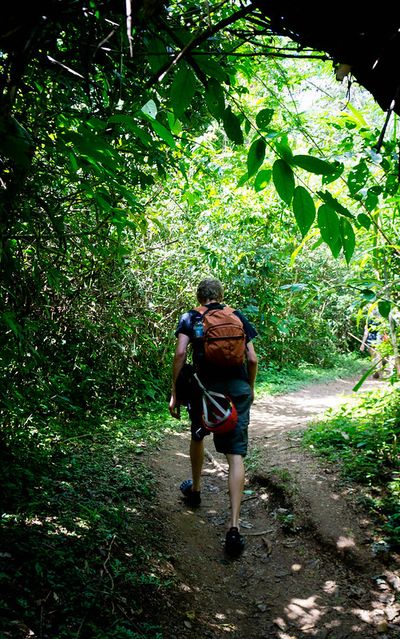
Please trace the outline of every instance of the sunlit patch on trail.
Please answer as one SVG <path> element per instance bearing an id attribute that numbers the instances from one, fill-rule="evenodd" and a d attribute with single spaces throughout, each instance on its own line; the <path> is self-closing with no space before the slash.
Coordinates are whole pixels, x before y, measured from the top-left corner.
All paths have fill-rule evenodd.
<path id="1" fill-rule="evenodd" d="M 323 591 L 328 594 L 334 594 L 338 592 L 338 586 L 336 582 L 332 580 L 327 580 L 323 586 Z"/>
<path id="2" fill-rule="evenodd" d="M 338 550 L 342 551 L 349 548 L 354 548 L 356 544 L 355 543 L 354 539 L 350 537 L 340 536 L 336 544 Z"/>
<path id="3" fill-rule="evenodd" d="M 302 569 L 302 565 L 299 563 L 295 563 L 291 565 L 291 570 L 293 573 L 297 573 L 301 571 Z"/>
<path id="4" fill-rule="evenodd" d="M 311 596 L 307 599 L 303 599 L 295 598 L 286 606 L 285 611 L 287 617 L 291 622 L 295 622 L 304 631 L 314 628 L 325 612 L 320 608 L 316 602 L 317 596 Z"/>

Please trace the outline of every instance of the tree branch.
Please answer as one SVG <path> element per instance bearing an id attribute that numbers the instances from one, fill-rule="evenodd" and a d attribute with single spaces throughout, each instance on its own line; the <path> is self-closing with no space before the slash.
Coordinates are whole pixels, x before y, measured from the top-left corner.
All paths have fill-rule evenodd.
<path id="1" fill-rule="evenodd" d="M 214 27 L 208 28 L 192 39 L 175 57 L 172 61 L 165 63 L 151 79 L 146 83 L 145 88 L 148 89 L 152 87 L 176 65 L 182 57 L 187 56 L 190 52 L 207 39 L 227 26 L 246 16 L 249 13 L 254 10 L 255 6 L 252 3 L 246 7 L 244 7 L 235 13 L 217 23 Z"/>

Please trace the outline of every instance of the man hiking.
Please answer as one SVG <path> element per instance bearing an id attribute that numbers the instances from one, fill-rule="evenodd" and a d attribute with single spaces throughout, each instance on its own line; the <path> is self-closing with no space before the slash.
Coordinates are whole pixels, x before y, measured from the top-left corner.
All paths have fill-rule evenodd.
<path id="1" fill-rule="evenodd" d="M 200 307 L 184 313 L 180 318 L 176 332 L 177 344 L 173 364 L 173 381 L 169 410 L 173 417 L 180 419 L 180 403 L 177 394 L 177 380 L 186 362 L 189 344 L 191 345 L 194 368 L 202 385 L 208 390 L 228 396 L 232 401 L 237 413 L 237 422 L 233 430 L 221 434 L 214 432 L 214 443 L 216 450 L 226 456 L 229 468 L 228 482 L 231 510 L 230 523 L 225 542 L 226 552 L 233 557 L 243 551 L 244 541 L 239 532 L 239 520 L 245 473 L 243 460 L 247 453 L 249 415 L 254 396 L 254 386 L 257 370 L 257 357 L 251 340 L 257 335 L 256 330 L 242 313 L 223 304 L 223 287 L 218 279 L 205 279 L 197 286 L 197 297 Z M 192 480 L 187 480 L 182 483 L 180 488 L 188 505 L 192 507 L 199 506 L 201 501 L 201 474 L 204 458 L 204 436 L 210 433 L 204 428 L 201 392 L 198 387 L 197 393 L 188 406 L 191 428 L 190 456 L 192 472 Z M 235 340 L 224 337 L 224 326 L 218 326 L 214 341 L 210 340 L 203 334 L 206 318 L 211 322 L 218 323 L 215 317 L 225 315 L 230 324 L 237 324 L 237 335 Z M 240 332 L 243 336 L 243 355 L 240 357 Z M 207 352 L 208 347 L 214 351 Z"/>

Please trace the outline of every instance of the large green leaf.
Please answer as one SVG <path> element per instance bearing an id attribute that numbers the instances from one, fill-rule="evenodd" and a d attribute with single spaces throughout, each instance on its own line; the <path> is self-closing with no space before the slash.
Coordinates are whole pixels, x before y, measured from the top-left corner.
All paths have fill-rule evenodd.
<path id="1" fill-rule="evenodd" d="M 257 113 L 256 118 L 256 124 L 258 128 L 262 131 L 266 130 L 272 119 L 274 112 L 274 110 L 270 108 L 264 108 Z"/>
<path id="2" fill-rule="evenodd" d="M 378 309 L 381 316 L 387 319 L 389 315 L 391 308 L 391 302 L 388 300 L 381 300 L 378 304 Z"/>
<path id="3" fill-rule="evenodd" d="M 307 190 L 301 186 L 297 186 L 294 191 L 293 204 L 292 204 L 295 217 L 297 223 L 303 237 L 305 236 L 313 223 L 316 215 L 316 211 L 313 199 Z"/>
<path id="4" fill-rule="evenodd" d="M 322 178 L 322 183 L 324 184 L 328 184 L 333 182 L 341 176 L 344 170 L 344 164 L 338 161 L 334 161 L 330 163 L 330 165 L 332 169 L 331 173 L 323 175 Z"/>
<path id="5" fill-rule="evenodd" d="M 340 229 L 343 252 L 348 265 L 354 252 L 355 246 L 355 234 L 352 226 L 348 219 L 341 217 L 340 220 Z"/>
<path id="6" fill-rule="evenodd" d="M 253 142 L 249 150 L 247 160 L 247 166 L 248 172 L 249 178 L 256 173 L 262 164 L 264 160 L 266 147 L 266 143 L 263 139 L 259 138 Z"/>
<path id="7" fill-rule="evenodd" d="M 295 155 L 292 159 L 293 163 L 297 166 L 309 172 L 320 175 L 329 175 L 333 173 L 336 168 L 329 163 L 316 157 L 308 155 Z"/>
<path id="8" fill-rule="evenodd" d="M 209 77 L 211 77 L 222 82 L 229 82 L 229 77 L 224 69 L 223 65 L 219 64 L 216 60 L 213 60 L 209 54 L 201 55 L 193 54 L 193 58 L 202 71 Z"/>
<path id="9" fill-rule="evenodd" d="M 367 215 L 364 213 L 362 213 L 357 216 L 357 220 L 361 226 L 362 226 L 368 230 L 370 227 L 372 223 L 371 218 Z"/>
<path id="10" fill-rule="evenodd" d="M 243 144 L 244 141 L 239 119 L 232 111 L 230 106 L 225 109 L 223 117 L 223 123 L 224 129 L 229 139 L 238 144 Z"/>
<path id="11" fill-rule="evenodd" d="M 258 192 L 264 189 L 270 181 L 272 173 L 271 169 L 267 169 L 259 171 L 255 179 L 254 186 L 256 192 Z"/>
<path id="12" fill-rule="evenodd" d="M 324 203 L 341 215 L 349 218 L 354 219 L 354 215 L 335 198 L 327 191 L 317 191 L 317 194 Z"/>
<path id="13" fill-rule="evenodd" d="M 152 145 L 153 141 L 151 137 L 145 129 L 138 127 L 134 119 L 131 115 L 117 114 L 110 117 L 108 121 L 110 123 L 119 124 L 125 129 L 135 134 L 141 141 L 144 145 L 148 146 Z"/>
<path id="14" fill-rule="evenodd" d="M 155 36 L 147 41 L 147 48 L 151 55 L 149 55 L 149 62 L 151 69 L 154 74 L 156 73 L 168 62 L 169 58 L 166 51 L 166 47 L 162 40 L 156 36 Z"/>
<path id="15" fill-rule="evenodd" d="M 369 175 L 369 169 L 364 159 L 359 162 L 359 163 L 349 174 L 347 182 L 350 194 L 354 196 L 365 184 L 368 179 Z"/>
<path id="16" fill-rule="evenodd" d="M 224 115 L 225 107 L 224 91 L 220 83 L 216 79 L 212 78 L 208 80 L 205 93 L 205 97 L 208 110 L 214 117 L 218 119 L 222 119 Z"/>
<path id="17" fill-rule="evenodd" d="M 334 257 L 338 257 L 342 246 L 340 228 L 339 218 L 336 212 L 331 208 L 325 204 L 324 204 L 319 207 L 317 219 L 322 239 L 328 244 Z"/>
<path id="18" fill-rule="evenodd" d="M 153 129 L 156 134 L 162 139 L 172 148 L 174 148 L 176 144 L 173 136 L 169 130 L 162 124 L 156 120 L 151 120 L 150 122 Z"/>
<path id="19" fill-rule="evenodd" d="M 154 100 L 150 98 L 142 108 L 141 110 L 145 115 L 150 117 L 151 118 L 155 119 L 157 115 L 157 110 L 158 112 L 157 106 Z"/>
<path id="20" fill-rule="evenodd" d="M 29 134 L 23 126 L 13 117 L 3 117 L 0 121 L 0 153 L 5 156 L 11 159 L 21 167 L 27 168 L 30 164 L 32 160 L 33 150 L 34 146 Z"/>
<path id="21" fill-rule="evenodd" d="M 288 140 L 286 135 L 282 135 L 275 143 L 275 146 L 277 153 L 280 157 L 282 159 L 288 163 L 289 165 L 292 164 L 293 157 L 293 153 L 289 145 Z"/>
<path id="22" fill-rule="evenodd" d="M 379 200 L 378 195 L 371 190 L 373 189 L 369 189 L 367 193 L 367 196 L 364 201 L 365 208 L 370 212 L 374 211 L 374 210 L 377 206 L 379 202 Z"/>
<path id="23" fill-rule="evenodd" d="M 273 181 L 276 189 L 280 197 L 286 204 L 290 205 L 293 197 L 295 185 L 294 176 L 292 169 L 287 162 L 281 159 L 279 159 L 274 162 L 273 169 Z"/>
<path id="24" fill-rule="evenodd" d="M 174 113 L 176 118 L 180 118 L 186 110 L 190 104 L 194 95 L 196 88 L 196 79 L 190 67 L 186 64 L 182 64 L 175 74 L 171 87 L 170 96 Z"/>

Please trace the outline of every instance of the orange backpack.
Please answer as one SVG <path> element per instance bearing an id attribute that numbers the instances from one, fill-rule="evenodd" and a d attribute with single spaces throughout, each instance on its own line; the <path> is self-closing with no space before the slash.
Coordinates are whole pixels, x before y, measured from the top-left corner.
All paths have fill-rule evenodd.
<path id="1" fill-rule="evenodd" d="M 245 356 L 246 342 L 246 336 L 242 322 L 238 316 L 234 314 L 234 309 L 227 306 L 220 308 L 212 309 L 203 306 L 195 309 L 202 314 L 202 321 L 204 329 L 204 337 L 203 337 L 205 357 L 206 361 L 222 367 L 237 366 L 243 364 Z"/>

